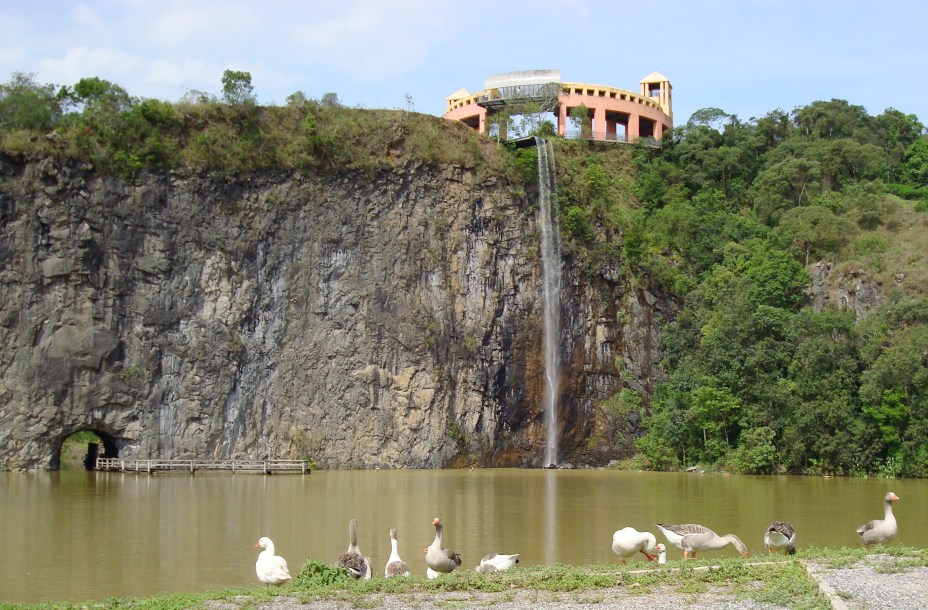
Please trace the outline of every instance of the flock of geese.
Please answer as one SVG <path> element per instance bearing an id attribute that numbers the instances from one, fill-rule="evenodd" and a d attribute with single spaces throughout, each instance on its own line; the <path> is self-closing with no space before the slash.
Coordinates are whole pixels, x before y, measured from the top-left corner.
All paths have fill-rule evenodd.
<path id="1" fill-rule="evenodd" d="M 744 557 L 748 557 L 748 547 L 734 534 L 719 535 L 707 527 L 697 524 L 656 524 L 667 541 L 683 551 L 685 560 L 696 556 L 697 552 L 721 549 L 731 544 Z M 613 534 L 612 549 L 623 564 L 631 557 L 640 552 L 650 561 L 666 562 L 666 547 L 650 532 L 624 527 Z M 276 554 L 273 542 L 267 537 L 261 537 L 255 547 L 261 549 L 256 564 L 256 573 L 260 582 L 269 585 L 281 585 L 291 580 L 286 560 Z M 443 547 L 443 526 L 439 518 L 434 518 L 435 537 L 430 546 L 425 549 L 426 572 L 429 579 L 452 572 L 462 564 L 461 555 Z M 900 498 L 890 491 L 884 498 L 884 518 L 870 521 L 856 529 L 865 547 L 884 543 L 896 535 L 897 525 L 891 505 Z M 334 564 L 344 568 L 356 579 L 369 579 L 373 576 L 370 558 L 362 554 L 358 545 L 358 521 L 352 518 L 349 522 L 349 547 Z M 764 535 L 764 543 L 769 555 L 773 551 L 795 554 L 796 531 L 788 521 L 771 522 Z M 409 566 L 398 555 L 397 529 L 390 529 L 391 553 L 384 568 L 384 577 L 410 576 Z M 492 553 L 483 557 L 475 569 L 479 572 L 493 572 L 507 570 L 518 563 L 519 554 L 502 554 Z"/>

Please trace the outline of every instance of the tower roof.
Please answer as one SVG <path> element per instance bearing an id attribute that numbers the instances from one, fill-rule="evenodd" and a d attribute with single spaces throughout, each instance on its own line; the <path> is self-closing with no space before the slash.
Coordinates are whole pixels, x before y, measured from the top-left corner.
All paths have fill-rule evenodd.
<path id="1" fill-rule="evenodd" d="M 455 101 L 461 99 L 470 95 L 470 94 L 466 88 L 461 88 L 447 97 L 445 101 Z"/>
<path id="2" fill-rule="evenodd" d="M 642 84 L 650 83 L 669 82 L 669 79 L 663 75 L 659 72 L 655 71 L 650 74 L 639 81 L 641 85 Z"/>

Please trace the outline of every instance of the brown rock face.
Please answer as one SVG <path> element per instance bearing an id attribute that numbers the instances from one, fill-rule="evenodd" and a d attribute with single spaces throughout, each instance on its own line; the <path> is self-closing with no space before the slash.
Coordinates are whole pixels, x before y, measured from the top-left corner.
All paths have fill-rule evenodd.
<path id="1" fill-rule="evenodd" d="M 0 367 L 0 470 L 57 468 L 62 440 L 82 428 L 96 431 L 121 458 L 312 458 L 327 467 L 438 467 L 475 462 L 487 465 L 537 465 L 544 450 L 545 429 L 540 408 L 543 373 L 540 274 L 534 201 L 496 178 L 479 179 L 470 168 L 414 165 L 365 173 L 314 175 L 250 175 L 228 183 L 186 173 L 140 175 L 132 184 L 95 174 L 90 168 L 45 159 L 0 163 Z M 648 396 L 656 377 L 656 319 L 667 306 L 651 294 L 628 294 L 621 284 L 574 271 L 567 256 L 562 304 L 563 384 L 560 405 L 563 459 L 569 460 L 596 426 L 598 402 L 626 384 Z M 624 451 L 622 443 L 605 447 L 602 460 Z"/>

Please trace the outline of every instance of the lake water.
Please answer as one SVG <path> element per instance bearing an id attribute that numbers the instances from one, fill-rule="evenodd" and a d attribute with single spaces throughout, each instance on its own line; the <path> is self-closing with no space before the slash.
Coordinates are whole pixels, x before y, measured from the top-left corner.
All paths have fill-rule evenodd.
<path id="1" fill-rule="evenodd" d="M 0 602 L 80 601 L 259 585 L 254 572 L 258 537 L 271 536 L 295 577 L 306 558 L 332 563 L 347 547 L 347 522 L 352 517 L 359 519 L 359 545 L 380 578 L 390 550 L 389 529 L 398 528 L 400 554 L 416 574 L 425 574 L 424 549 L 434 539 L 433 517 L 440 516 L 445 525 L 445 546 L 462 554 L 465 568 L 472 569 L 487 552 L 520 553 L 522 565 L 617 563 L 610 546 L 613 531 L 628 526 L 651 531 L 665 543 L 654 523 L 702 523 L 721 534 L 736 533 L 755 554 L 764 553 L 762 536 L 770 520 L 790 520 L 797 529 L 799 547 L 860 546 L 855 527 L 882 514 L 882 497 L 890 490 L 901 496 L 894 509 L 901 528 L 895 544 L 921 548 L 928 546 L 928 481 L 794 477 L 764 477 L 585 470 L 572 471 L 489 469 L 485 470 L 375 471 L 317 471 L 310 475 L 172 474 L 145 475 L 75 471 L 0 474 L 0 512 L 4 553 L 0 578 Z M 670 546 L 667 560 L 681 560 L 682 552 Z M 729 546 L 716 555 L 735 556 Z"/>

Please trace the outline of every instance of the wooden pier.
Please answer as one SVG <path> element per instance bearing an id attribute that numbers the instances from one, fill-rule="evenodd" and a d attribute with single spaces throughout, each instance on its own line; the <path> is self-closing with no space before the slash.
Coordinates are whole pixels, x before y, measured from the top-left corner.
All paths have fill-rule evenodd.
<path id="1" fill-rule="evenodd" d="M 149 474 L 170 471 L 194 473 L 198 471 L 222 471 L 236 473 L 271 474 L 284 473 L 291 473 L 310 474 L 311 470 L 308 461 L 302 460 L 170 460 L 102 458 L 96 460 L 95 470 L 141 473 Z"/>

